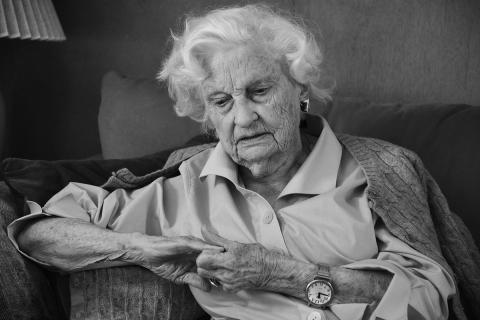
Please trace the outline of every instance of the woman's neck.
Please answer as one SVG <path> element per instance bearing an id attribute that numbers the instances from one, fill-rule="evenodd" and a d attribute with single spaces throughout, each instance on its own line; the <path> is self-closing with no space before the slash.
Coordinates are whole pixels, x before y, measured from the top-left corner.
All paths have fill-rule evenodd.
<path id="1" fill-rule="evenodd" d="M 272 165 L 277 165 L 277 167 L 270 171 L 268 175 L 257 176 L 254 174 L 246 167 L 239 167 L 239 171 L 246 189 L 256 192 L 266 199 L 273 207 L 274 203 L 278 196 L 298 171 L 310 153 L 310 147 L 308 141 L 302 138 L 302 142 L 301 147 L 292 158 L 279 164 L 278 162 L 272 161 Z"/>

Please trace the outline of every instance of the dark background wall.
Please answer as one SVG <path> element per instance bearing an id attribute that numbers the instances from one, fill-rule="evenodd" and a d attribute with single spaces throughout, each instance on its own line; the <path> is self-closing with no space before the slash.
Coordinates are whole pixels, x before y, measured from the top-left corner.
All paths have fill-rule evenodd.
<path id="1" fill-rule="evenodd" d="M 180 17 L 188 12 L 210 6 L 234 4 L 240 1 L 206 0 L 202 1 L 182 0 L 170 1 L 148 0 L 137 1 L 121 0 L 54 0 L 54 4 L 67 37 L 67 41 L 58 43 L 0 38 L 0 88 L 7 106 L 5 146 L 0 158 L 16 157 L 46 160 L 84 158 L 101 152 L 97 122 L 102 74 L 114 69 L 122 74 L 153 78 L 161 64 L 170 28 L 178 26 Z M 315 22 L 321 27 L 328 58 L 328 73 L 337 80 L 337 95 L 361 97 L 380 102 L 434 102 L 480 104 L 480 2 L 475 0 L 386 1 L 382 0 L 270 0 L 265 2 L 296 11 Z"/>
<path id="2" fill-rule="evenodd" d="M 11 157 L 52 160 L 82 158 L 101 153 L 97 120 L 100 97 L 100 87 L 103 74 L 113 69 L 124 75 L 154 78 L 165 54 L 165 44 L 170 34 L 170 29 L 179 26 L 179 17 L 193 10 L 197 11 L 208 6 L 231 5 L 239 1 L 194 1 L 186 0 L 164 1 L 153 0 L 143 1 L 115 0 L 74 0 L 64 1 L 54 0 L 54 5 L 68 40 L 58 43 L 0 38 L 0 88 L 7 106 L 6 140 L 2 158 Z M 265 2 L 290 7 L 287 1 L 270 0 Z"/>
<path id="3" fill-rule="evenodd" d="M 363 0 L 359 1 L 347 0 L 295 0 L 295 6 L 300 14 L 310 20 L 316 21 L 322 29 L 331 75 L 338 81 L 337 94 L 344 96 L 361 97 L 378 102 L 424 102 L 462 103 L 480 105 L 480 0 Z"/>

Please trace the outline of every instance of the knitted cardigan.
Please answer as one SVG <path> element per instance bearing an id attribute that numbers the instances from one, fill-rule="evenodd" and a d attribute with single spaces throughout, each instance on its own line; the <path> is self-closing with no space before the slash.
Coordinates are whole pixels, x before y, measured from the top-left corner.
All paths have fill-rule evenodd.
<path id="1" fill-rule="evenodd" d="M 366 174 L 368 184 L 366 191 L 370 208 L 382 219 L 391 233 L 418 251 L 439 263 L 457 281 L 457 292 L 451 301 L 451 309 L 458 319 L 467 319 L 460 302 L 460 295 L 467 300 L 462 303 L 468 304 L 470 311 L 476 318 L 480 320 L 480 255 L 468 230 L 459 217 L 450 211 L 446 201 L 437 184 L 424 167 L 418 156 L 413 152 L 384 141 L 368 138 L 363 138 L 346 135 L 337 135 L 338 140 L 350 151 Z M 135 176 L 126 169 L 119 170 L 102 187 L 109 189 L 136 189 L 144 186 L 161 176 L 169 177 L 178 175 L 178 168 L 183 161 L 204 150 L 215 146 L 216 142 L 184 149 L 172 153 L 163 169 L 141 177 Z"/>

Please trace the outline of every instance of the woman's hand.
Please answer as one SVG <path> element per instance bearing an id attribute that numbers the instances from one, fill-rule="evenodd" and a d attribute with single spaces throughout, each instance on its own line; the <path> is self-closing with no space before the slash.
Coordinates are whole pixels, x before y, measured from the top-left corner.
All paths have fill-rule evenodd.
<path id="1" fill-rule="evenodd" d="M 225 252 L 214 250 L 207 250 L 197 257 L 198 274 L 205 278 L 214 278 L 219 280 L 225 291 L 232 293 L 248 289 L 259 289 L 272 290 L 271 286 L 276 274 L 283 264 L 282 261 L 289 258 L 270 251 L 258 243 L 246 244 L 228 240 L 214 233 L 209 231 L 203 225 L 202 230 L 202 234 L 206 242 L 225 248 Z"/>
<path id="2" fill-rule="evenodd" d="M 208 230 L 203 225 L 202 234 L 206 242 L 224 248 L 224 252 L 216 250 L 205 250 L 197 257 L 198 275 L 207 278 L 214 278 L 218 280 L 226 292 L 235 293 L 242 290 L 251 289 L 259 289 L 286 294 L 306 301 L 305 290 L 307 284 L 313 280 L 318 271 L 318 265 L 297 260 L 290 257 L 275 253 L 268 250 L 260 244 L 245 244 L 228 240 Z M 330 275 L 335 293 L 334 304 L 353 303 L 377 303 L 381 300 L 389 285 L 393 276 L 388 271 L 374 270 L 351 270 L 346 268 L 330 266 Z"/>
<path id="3" fill-rule="evenodd" d="M 199 254 L 205 250 L 215 250 L 220 253 L 224 248 L 205 243 L 203 240 L 191 236 L 179 237 L 161 237 L 149 236 L 135 232 L 132 236 L 131 246 L 133 250 L 127 250 L 124 256 L 125 260 L 142 266 L 150 270 L 159 276 L 172 281 L 178 284 L 188 284 L 207 292 L 211 290 L 211 285 L 208 280 L 198 275 L 195 271 L 195 262 Z"/>

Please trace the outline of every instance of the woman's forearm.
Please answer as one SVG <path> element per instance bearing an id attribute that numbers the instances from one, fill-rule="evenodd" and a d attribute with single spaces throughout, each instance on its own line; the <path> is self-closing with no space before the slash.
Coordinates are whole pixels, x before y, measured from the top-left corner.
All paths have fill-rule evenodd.
<path id="1" fill-rule="evenodd" d="M 330 273 L 335 294 L 333 304 L 356 303 L 367 303 L 380 302 L 384 295 L 394 275 L 387 271 L 379 270 L 356 270 L 338 267 L 330 267 Z"/>
<path id="2" fill-rule="evenodd" d="M 331 282 L 334 289 L 334 297 L 333 304 L 356 303 L 366 303 L 379 302 L 383 297 L 388 287 L 393 276 L 386 271 L 372 270 L 351 270 L 346 268 L 336 267 L 330 267 L 330 272 Z M 272 264 L 271 271 L 271 276 L 266 284 L 265 290 L 280 292 L 306 301 L 305 289 L 307 284 L 313 280 L 318 270 L 317 264 L 303 262 L 286 257 L 281 257 Z"/>
<path id="3" fill-rule="evenodd" d="M 64 271 L 74 271 L 93 263 L 108 261 L 120 261 L 139 265 L 148 269 L 159 276 L 179 284 L 188 284 L 208 292 L 211 288 L 210 283 L 191 270 L 195 265 L 196 258 L 204 250 L 214 250 L 222 253 L 223 248 L 205 243 L 200 239 L 190 236 L 183 237 L 179 236 L 170 237 L 146 235 L 138 232 L 128 233 L 121 233 L 102 228 L 79 219 L 61 218 L 43 218 L 30 221 L 17 237 L 17 242 L 22 251 L 34 258 Z"/>
<path id="4" fill-rule="evenodd" d="M 47 217 L 33 220 L 27 224 L 18 236 L 17 240 L 20 250 L 39 261 L 46 263 L 64 271 L 72 271 L 100 261 L 115 260 L 121 260 L 127 251 L 132 234 L 126 233 L 119 233 L 96 226 L 80 219 L 60 218 Z"/>

